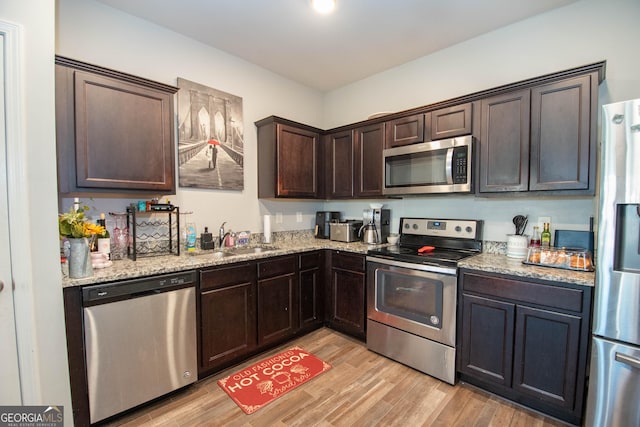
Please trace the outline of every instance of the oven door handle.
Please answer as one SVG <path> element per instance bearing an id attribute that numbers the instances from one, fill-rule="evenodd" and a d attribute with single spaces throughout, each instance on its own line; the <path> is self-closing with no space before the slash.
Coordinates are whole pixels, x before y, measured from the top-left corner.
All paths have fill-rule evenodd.
<path id="1" fill-rule="evenodd" d="M 454 148 L 452 147 L 447 149 L 445 164 L 445 168 L 447 184 L 452 185 L 453 183 L 453 160 Z"/>
<path id="2" fill-rule="evenodd" d="M 439 266 L 405 262 L 394 260 L 370 256 L 366 256 L 366 261 L 378 263 L 388 265 L 394 267 L 404 268 L 414 270 L 437 273 L 454 276 L 457 275 L 457 268 L 453 267 L 443 267 Z"/>

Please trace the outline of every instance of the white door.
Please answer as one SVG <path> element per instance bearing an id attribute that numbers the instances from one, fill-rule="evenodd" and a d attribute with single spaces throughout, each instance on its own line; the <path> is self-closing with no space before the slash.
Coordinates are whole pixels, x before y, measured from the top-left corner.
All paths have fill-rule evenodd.
<path id="1" fill-rule="evenodd" d="M 22 405 L 21 396 L 14 310 L 14 295 L 12 283 L 8 206 L 7 166 L 7 114 L 6 96 L 6 91 L 9 86 L 5 72 L 6 65 L 12 68 L 11 58 L 6 57 L 7 53 L 6 45 L 7 35 L 4 28 L 0 24 L 0 243 L 0 344 L 0 405 Z"/>

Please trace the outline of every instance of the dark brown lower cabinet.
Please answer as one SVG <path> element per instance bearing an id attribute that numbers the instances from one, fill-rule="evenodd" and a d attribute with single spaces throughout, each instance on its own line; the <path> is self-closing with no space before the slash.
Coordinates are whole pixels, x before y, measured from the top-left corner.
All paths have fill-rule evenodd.
<path id="1" fill-rule="evenodd" d="M 586 393 L 586 375 L 592 292 L 591 287 L 560 283 L 530 280 L 462 269 L 460 276 L 461 300 L 461 310 L 459 314 L 458 349 L 458 368 L 460 379 L 570 423 L 579 425 L 582 421 L 582 415 Z"/>
<path id="2" fill-rule="evenodd" d="M 297 332 L 299 323 L 298 308 L 298 300 L 297 256 L 287 256 L 258 262 L 258 342 L 260 346 L 282 340 L 293 335 Z"/>
<path id="3" fill-rule="evenodd" d="M 366 314 L 366 305 L 365 256 L 357 254 L 334 251 L 331 254 L 330 302 L 328 316 L 328 325 L 332 328 L 363 340 L 365 339 Z"/>
<path id="4" fill-rule="evenodd" d="M 256 263 L 241 263 L 223 267 L 208 268 L 200 271 L 200 286 L 199 309 L 200 332 L 199 373 L 200 377 L 226 365 L 255 350 L 257 346 L 256 289 Z"/>
<path id="5" fill-rule="evenodd" d="M 301 254 L 299 258 L 299 308 L 300 330 L 303 331 L 312 330 L 322 326 L 324 319 L 324 306 L 323 302 L 324 298 L 324 251 L 315 251 L 309 253 Z"/>

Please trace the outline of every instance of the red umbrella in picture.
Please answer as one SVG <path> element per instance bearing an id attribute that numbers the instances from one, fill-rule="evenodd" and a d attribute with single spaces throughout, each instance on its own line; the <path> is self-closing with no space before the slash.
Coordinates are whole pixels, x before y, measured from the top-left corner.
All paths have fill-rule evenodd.
<path id="1" fill-rule="evenodd" d="M 208 142 L 208 144 L 213 145 L 220 145 L 220 142 L 212 138 Z"/>

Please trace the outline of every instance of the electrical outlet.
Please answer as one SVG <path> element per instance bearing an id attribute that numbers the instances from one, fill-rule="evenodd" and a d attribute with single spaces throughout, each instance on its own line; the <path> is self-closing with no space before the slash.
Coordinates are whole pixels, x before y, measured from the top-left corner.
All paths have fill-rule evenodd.
<path id="1" fill-rule="evenodd" d="M 275 216 L 275 222 L 278 224 L 282 224 L 283 222 L 283 217 L 282 213 L 278 212 Z"/>
<path id="2" fill-rule="evenodd" d="M 301 223 L 303 220 L 302 212 L 297 212 L 296 215 L 296 221 L 299 223 Z"/>

